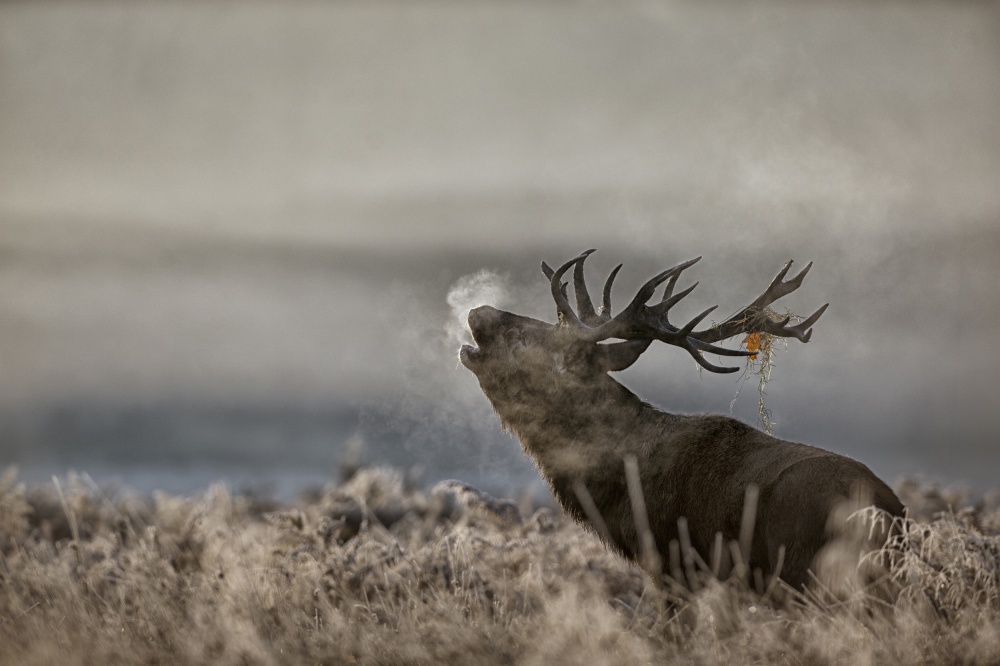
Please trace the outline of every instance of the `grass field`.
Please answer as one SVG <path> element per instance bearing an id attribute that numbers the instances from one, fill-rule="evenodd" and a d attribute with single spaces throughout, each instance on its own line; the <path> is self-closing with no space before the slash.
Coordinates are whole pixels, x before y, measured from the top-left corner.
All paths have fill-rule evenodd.
<path id="1" fill-rule="evenodd" d="M 657 586 L 638 568 L 609 553 L 596 538 L 549 508 L 485 503 L 447 483 L 426 494 L 407 486 L 405 475 L 395 470 L 364 468 L 339 485 L 283 505 L 213 487 L 197 497 L 145 496 L 96 488 L 86 476 L 73 476 L 43 487 L 25 488 L 10 470 L 0 483 L 0 664 L 296 664 L 564 664 L 695 663 L 837 664 L 1000 663 L 1000 492 L 981 496 L 904 481 L 895 488 L 911 511 L 904 536 L 908 546 L 891 567 L 901 591 L 890 604 L 867 595 L 838 601 L 812 596 L 781 605 L 738 578 L 721 582 L 700 574 L 696 592 Z"/>

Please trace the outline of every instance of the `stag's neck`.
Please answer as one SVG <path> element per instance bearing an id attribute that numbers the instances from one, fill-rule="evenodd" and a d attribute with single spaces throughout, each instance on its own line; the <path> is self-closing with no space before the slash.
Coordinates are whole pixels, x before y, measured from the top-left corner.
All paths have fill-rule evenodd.
<path id="1" fill-rule="evenodd" d="M 557 486 L 605 474 L 609 465 L 620 465 L 624 456 L 631 454 L 641 460 L 646 458 L 655 441 L 661 448 L 666 434 L 678 418 L 647 403 L 610 377 L 604 377 L 600 382 L 544 394 L 527 391 L 518 392 L 509 402 L 494 401 L 494 405 L 503 422 L 519 439 L 526 452 L 530 455 L 558 494 L 564 489 Z"/>
<path id="2" fill-rule="evenodd" d="M 556 498 L 566 511 L 581 523 L 587 524 L 589 520 L 581 498 L 585 492 L 601 516 L 624 516 L 631 511 L 623 461 L 626 456 L 635 456 L 641 470 L 654 469 L 649 458 L 656 456 L 661 467 L 670 467 L 676 455 L 673 433 L 684 417 L 665 412 L 645 402 L 622 385 L 606 376 L 601 381 L 544 395 L 522 389 L 511 395 L 509 401 L 494 400 L 494 406 L 507 427 L 517 436 L 526 452 L 532 457 Z M 631 521 L 608 524 L 610 544 L 625 556 L 634 557 L 638 547 Z"/>

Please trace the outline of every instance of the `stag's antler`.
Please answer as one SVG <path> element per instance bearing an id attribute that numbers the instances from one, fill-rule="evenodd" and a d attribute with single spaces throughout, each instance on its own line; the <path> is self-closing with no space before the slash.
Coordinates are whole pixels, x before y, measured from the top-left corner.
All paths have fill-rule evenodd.
<path id="1" fill-rule="evenodd" d="M 616 316 L 611 316 L 610 291 L 621 264 L 612 271 L 604 287 L 602 307 L 595 311 L 584 280 L 583 267 L 585 260 L 595 250 L 588 250 L 554 271 L 543 261 L 542 270 L 548 279 L 561 323 L 579 338 L 594 343 L 613 338 L 627 340 L 657 340 L 685 349 L 706 370 L 721 373 L 737 372 L 740 368 L 714 365 L 703 357 L 704 352 L 728 356 L 749 356 L 756 352 L 729 349 L 711 344 L 744 333 L 764 332 L 778 337 L 794 337 L 807 343 L 811 336 L 811 328 L 830 304 L 825 304 L 805 320 L 794 326 L 789 326 L 790 316 L 778 321 L 771 320 L 764 311 L 767 306 L 798 288 L 811 267 L 811 263 L 791 280 L 783 281 L 791 266 L 791 260 L 785 265 L 761 296 L 722 323 L 700 332 L 693 331 L 717 306 L 712 306 L 696 316 L 679 329 L 668 321 L 668 310 L 693 291 L 697 283 L 674 295 L 673 290 L 681 273 L 701 259 L 700 257 L 679 264 L 653 277 L 640 288 L 628 306 Z M 574 265 L 574 287 L 577 303 L 577 313 L 570 306 L 562 276 Z M 661 302 L 652 306 L 647 305 L 658 286 L 667 282 Z"/>
<path id="2" fill-rule="evenodd" d="M 812 327 L 827 309 L 829 303 L 825 304 L 802 322 L 794 326 L 789 326 L 790 315 L 776 321 L 766 316 L 765 308 L 775 301 L 799 288 L 804 278 L 812 266 L 811 262 L 791 280 L 782 281 L 794 262 L 789 260 L 761 296 L 722 323 L 696 335 L 698 339 L 707 342 L 716 342 L 742 333 L 763 332 L 780 337 L 794 337 L 803 342 L 808 342 L 812 333 Z"/>

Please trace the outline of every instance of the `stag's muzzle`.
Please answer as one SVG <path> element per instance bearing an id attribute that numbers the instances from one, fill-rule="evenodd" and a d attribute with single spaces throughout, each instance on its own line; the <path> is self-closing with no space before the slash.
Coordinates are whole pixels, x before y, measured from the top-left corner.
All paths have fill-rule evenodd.
<path id="1" fill-rule="evenodd" d="M 496 320 L 498 311 L 489 306 L 480 306 L 470 311 L 467 322 L 474 340 L 479 345 L 483 344 Z M 460 350 L 460 359 L 463 364 L 471 369 L 470 363 L 474 363 L 482 351 L 475 345 L 464 344 Z"/>
<path id="2" fill-rule="evenodd" d="M 491 332 L 496 330 L 500 322 L 501 317 L 503 313 L 495 308 L 487 305 L 483 305 L 475 308 L 470 311 L 468 318 L 468 324 L 474 338 L 478 344 L 482 344 L 490 334 Z"/>

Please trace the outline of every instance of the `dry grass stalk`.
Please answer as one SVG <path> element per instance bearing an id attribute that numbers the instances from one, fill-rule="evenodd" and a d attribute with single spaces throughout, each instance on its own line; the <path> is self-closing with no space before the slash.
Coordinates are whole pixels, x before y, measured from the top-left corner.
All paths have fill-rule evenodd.
<path id="1" fill-rule="evenodd" d="M 971 506 L 939 511 L 941 498 L 954 500 L 969 496 L 904 483 L 911 514 L 889 547 L 876 555 L 886 563 L 897 593 L 889 601 L 863 589 L 847 600 L 818 591 L 799 596 L 742 568 L 741 545 L 717 543 L 710 565 L 691 556 L 682 532 L 676 551 L 678 580 L 660 587 L 640 569 L 607 552 L 596 537 L 545 507 L 514 516 L 475 494 L 421 493 L 404 487 L 400 473 L 361 468 L 346 486 L 332 487 L 318 497 L 282 506 L 214 487 L 197 499 L 108 493 L 72 483 L 26 489 L 11 473 L 0 478 L 0 531 L 0 663 L 197 663 L 242 664 L 313 663 L 509 664 L 642 663 L 998 663 L 1000 651 L 1000 529 L 1000 501 L 990 495 Z M 728 545 L 734 567 L 725 574 L 722 557 Z"/>

